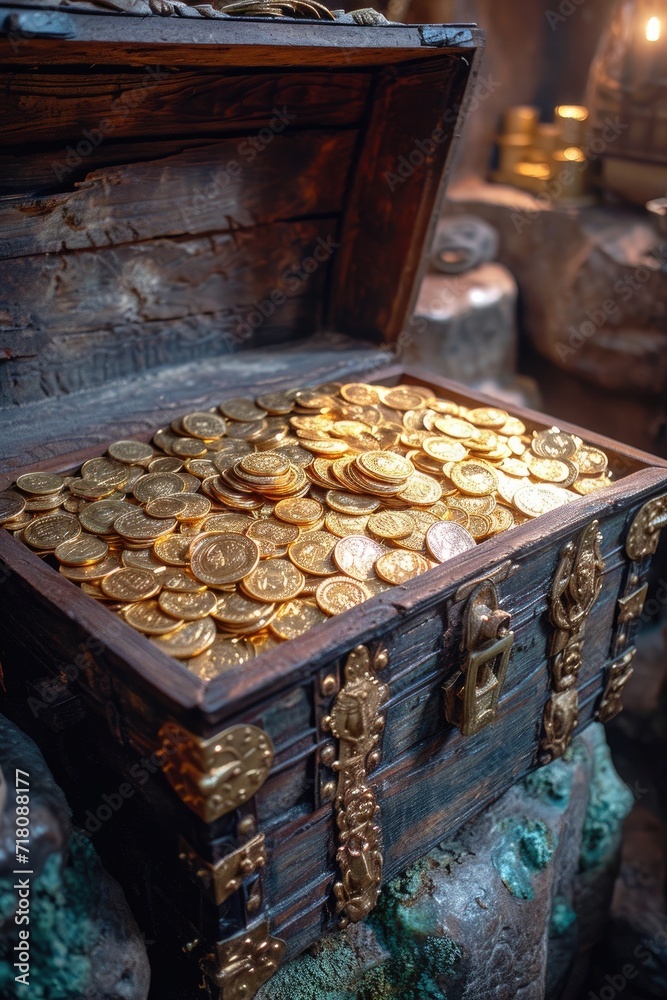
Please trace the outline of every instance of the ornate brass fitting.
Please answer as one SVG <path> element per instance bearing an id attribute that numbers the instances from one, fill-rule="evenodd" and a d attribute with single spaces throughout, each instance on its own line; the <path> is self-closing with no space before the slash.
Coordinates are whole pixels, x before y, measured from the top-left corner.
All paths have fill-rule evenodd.
<path id="1" fill-rule="evenodd" d="M 607 681 L 597 714 L 598 719 L 602 722 L 607 722 L 619 714 L 622 709 L 622 697 L 623 691 L 633 673 L 633 661 L 636 654 L 636 648 L 631 648 L 608 667 Z"/>
<path id="2" fill-rule="evenodd" d="M 236 725 L 206 740 L 198 737 L 172 722 L 168 722 L 159 729 L 165 761 L 163 769 L 167 779 L 184 803 L 206 822 L 211 822 L 240 806 L 254 795 L 267 778 L 274 756 L 272 743 L 267 733 L 252 725 Z"/>
<path id="3" fill-rule="evenodd" d="M 284 942 L 270 935 L 268 920 L 262 922 L 234 937 L 215 945 L 215 950 L 202 963 L 202 968 L 206 976 L 220 989 L 219 1000 L 251 1000 L 259 989 L 276 971 L 282 961 L 286 946 Z"/>
<path id="4" fill-rule="evenodd" d="M 388 687 L 377 678 L 376 673 L 387 665 L 388 657 L 385 650 L 380 650 L 372 657 L 367 647 L 359 645 L 349 654 L 345 667 L 345 682 L 336 699 L 331 715 L 322 720 L 322 728 L 327 730 L 339 741 L 338 758 L 331 766 L 339 774 L 334 802 L 339 844 L 336 858 L 340 871 L 340 880 L 335 885 L 336 913 L 341 915 L 340 926 L 363 919 L 375 906 L 381 885 L 383 862 L 381 828 L 379 822 L 379 810 L 374 793 L 368 783 L 368 774 L 380 761 L 379 743 L 384 726 L 384 718 L 380 711 L 389 694 Z"/>
<path id="5" fill-rule="evenodd" d="M 600 550 L 601 535 L 599 531 L 599 523 L 596 519 L 584 530 L 576 541 L 570 541 L 563 549 L 552 587 L 550 601 L 550 617 L 555 629 L 551 636 L 550 650 L 551 696 L 545 707 L 543 734 L 541 744 L 543 762 L 562 756 L 569 745 L 578 721 L 578 694 L 576 686 L 581 665 L 585 623 L 601 591 L 604 566 Z"/>
<path id="6" fill-rule="evenodd" d="M 264 834 L 258 834 L 251 840 L 227 855 L 215 864 L 205 861 L 185 842 L 181 841 L 180 859 L 213 902 L 220 905 L 242 886 L 244 881 L 264 868 L 267 862 Z"/>
<path id="7" fill-rule="evenodd" d="M 661 530 L 667 526 L 667 495 L 648 501 L 638 512 L 629 530 L 626 541 L 626 551 L 629 558 L 633 561 L 638 561 L 649 555 L 654 554 L 657 548 Z"/>
<path id="8" fill-rule="evenodd" d="M 510 630 L 511 615 L 500 609 L 497 591 L 493 582 L 487 579 L 472 590 L 463 617 L 462 647 L 465 658 L 463 667 L 445 686 L 445 712 L 448 721 L 459 728 L 464 736 L 474 735 L 495 720 L 500 696 L 506 675 L 514 639 L 514 632 Z"/>

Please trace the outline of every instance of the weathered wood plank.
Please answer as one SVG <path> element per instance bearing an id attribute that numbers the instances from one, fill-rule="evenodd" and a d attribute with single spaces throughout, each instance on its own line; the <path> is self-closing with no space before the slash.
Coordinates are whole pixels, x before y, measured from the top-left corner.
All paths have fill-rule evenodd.
<path id="1" fill-rule="evenodd" d="M 335 263 L 331 301 L 331 327 L 348 333 L 352 327 L 363 336 L 393 342 L 398 341 L 412 301 L 428 244 L 427 235 L 434 220 L 443 177 L 461 111 L 461 104 L 471 72 L 470 55 L 448 54 L 449 66 L 428 64 L 415 69 L 409 77 L 397 77 L 391 73 L 381 76 L 375 91 L 367 138 L 356 168 L 341 235 L 343 250 Z M 401 246 L 401 252 L 386 254 L 386 248 Z"/>
<path id="2" fill-rule="evenodd" d="M 260 144 L 252 135 L 199 146 L 162 158 L 102 169 L 91 174 L 71 192 L 39 197 L 0 197 L 0 257 L 6 258 L 136 242 L 166 236 L 229 230 L 267 224 L 277 220 L 314 215 L 332 215 L 340 211 L 356 136 L 355 131 L 282 134 L 271 132 Z"/>
<path id="3" fill-rule="evenodd" d="M 151 17 L 127 17 L 97 14 L 76 14 L 76 37 L 71 39 L 21 38 L 19 46 L 11 39 L 0 39 L 0 59 L 2 63 L 28 66 L 76 63 L 88 66 L 92 63 L 154 66 L 156 61 L 171 66 L 257 67 L 261 66 L 286 68 L 330 66 L 340 73 L 342 58 L 348 67 L 390 65 L 417 60 L 438 60 L 444 49 L 425 41 L 417 25 L 362 26 L 326 21 L 310 22 L 282 20 L 260 23 L 261 39 L 258 43 L 258 25 L 250 19 L 207 20 Z M 464 32 L 456 32 L 457 41 L 445 50 L 468 50 L 483 43 L 483 33 L 467 25 Z"/>
<path id="4" fill-rule="evenodd" d="M 333 81 L 329 73 L 317 72 L 266 74 L 193 71 L 155 65 L 132 72 L 126 65 L 120 72 L 86 71 L 84 86 L 81 75 L 59 72 L 0 73 L 0 96 L 3 112 L 0 122 L 0 142 L 8 146 L 27 142 L 72 145 L 75 152 L 78 142 L 107 143 L 123 138 L 142 138 L 207 134 L 213 136 L 234 130 L 244 132 L 276 127 L 276 111 L 285 115 L 291 128 L 349 126 L 361 121 L 370 82 L 369 72 L 338 73 Z"/>
<path id="5" fill-rule="evenodd" d="M 311 222 L 284 223 L 190 239 L 158 240 L 98 250 L 10 259 L 0 266 L 4 302 L 1 347 L 5 360 L 0 378 L 0 398 L 4 405 L 73 392 L 161 365 L 182 363 L 206 355 L 214 357 L 257 345 L 303 336 L 319 328 L 320 299 L 329 259 L 335 251 L 335 220 L 322 219 Z M 307 259 L 316 264 L 308 271 L 301 268 Z"/>

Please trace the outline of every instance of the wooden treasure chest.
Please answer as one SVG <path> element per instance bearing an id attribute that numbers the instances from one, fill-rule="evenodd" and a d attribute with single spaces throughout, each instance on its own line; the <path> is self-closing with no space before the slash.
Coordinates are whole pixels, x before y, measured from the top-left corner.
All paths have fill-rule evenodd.
<path id="1" fill-rule="evenodd" d="M 1 533 L 4 709 L 37 739 L 109 868 L 119 877 L 147 933 L 178 944 L 172 951 L 219 1000 L 249 999 L 279 966 L 335 927 L 371 913 L 381 887 L 529 771 L 566 751 L 576 727 L 616 714 L 630 673 L 651 558 L 667 515 L 667 464 L 646 454 L 526 410 L 498 411 L 498 404 L 436 376 L 400 367 L 400 346 L 416 333 L 408 319 L 453 145 L 472 90 L 484 36 L 473 26 L 410 26 L 376 22 L 368 13 L 331 19 L 315 4 L 282 5 L 275 19 L 235 16 L 164 0 L 119 0 L 118 4 L 8 5 L 0 11 L 3 86 L 0 218 L 3 340 Z M 268 611 L 259 643 L 242 630 L 215 640 L 231 659 L 200 670 L 207 648 L 178 657 L 178 642 L 203 626 L 180 623 L 166 643 L 129 623 L 147 609 L 89 567 L 107 558 L 129 583 L 164 573 L 212 605 L 266 597 L 225 578 L 219 547 L 233 525 L 256 566 L 287 566 L 290 552 L 255 528 L 263 517 L 275 528 L 281 484 L 303 482 L 319 454 L 318 478 L 305 483 L 313 509 L 286 539 L 344 524 L 320 580 L 311 561 L 300 585 L 314 627 L 270 632 Z M 220 521 L 203 524 L 204 542 L 215 547 L 209 587 L 193 576 L 196 523 L 170 516 L 184 499 L 161 489 L 121 516 L 143 525 L 159 518 L 182 557 L 160 563 L 157 543 L 127 529 L 121 568 L 118 518 L 91 535 L 91 508 L 113 495 L 124 510 L 157 475 Z M 426 507 L 397 480 L 412 460 L 443 497 Z M 438 532 L 459 528 L 475 542 L 438 558 Z M 512 480 L 516 481 L 500 503 L 466 482 Z M 79 517 L 95 557 L 79 557 L 68 526 Z M 275 476 L 258 502 L 255 486 L 267 469 L 246 456 L 270 454 Z M 345 563 L 337 554 L 348 523 L 330 515 L 361 519 Z M 335 615 L 321 594 L 332 578 L 346 609 Z M 369 541 L 393 569 L 363 568 Z M 399 536 L 407 509 L 419 509 L 421 530 Z M 370 508 L 391 517 L 359 512 L 364 483 L 376 484 Z M 537 468 L 555 470 L 551 487 L 527 485 Z M 174 582 L 167 600 L 186 606 Z"/>

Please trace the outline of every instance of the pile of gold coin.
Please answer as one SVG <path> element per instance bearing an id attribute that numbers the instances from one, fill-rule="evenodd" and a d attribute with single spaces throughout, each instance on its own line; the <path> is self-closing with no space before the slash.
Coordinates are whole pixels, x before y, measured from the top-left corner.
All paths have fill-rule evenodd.
<path id="1" fill-rule="evenodd" d="M 105 456 L 86 461 L 76 476 L 39 472 L 21 475 L 13 488 L 0 494 L 0 524 L 58 567 L 61 574 L 124 617 L 125 621 L 202 678 L 211 678 L 394 586 L 399 586 L 490 537 L 611 483 L 605 453 L 556 428 L 529 433 L 523 422 L 495 406 L 468 408 L 418 385 L 331 384 L 224 401 L 215 411 L 189 413 L 156 432 L 151 444 L 128 439 L 111 444 Z"/>

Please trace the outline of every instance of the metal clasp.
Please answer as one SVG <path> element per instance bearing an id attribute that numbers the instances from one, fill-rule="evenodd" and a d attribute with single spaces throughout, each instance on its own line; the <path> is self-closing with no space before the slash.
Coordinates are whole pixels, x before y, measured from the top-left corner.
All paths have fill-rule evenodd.
<path id="1" fill-rule="evenodd" d="M 445 686 L 445 713 L 448 721 L 459 728 L 464 736 L 474 735 L 495 720 L 500 696 L 506 675 L 514 639 L 514 632 L 509 629 L 511 618 L 509 613 L 500 609 L 497 592 L 494 584 L 488 579 L 477 586 L 470 595 L 463 617 L 463 651 L 466 657 L 463 667 Z"/>

